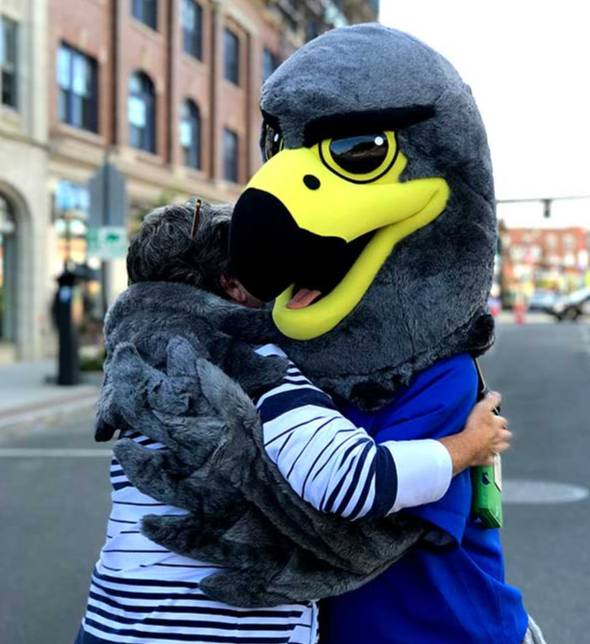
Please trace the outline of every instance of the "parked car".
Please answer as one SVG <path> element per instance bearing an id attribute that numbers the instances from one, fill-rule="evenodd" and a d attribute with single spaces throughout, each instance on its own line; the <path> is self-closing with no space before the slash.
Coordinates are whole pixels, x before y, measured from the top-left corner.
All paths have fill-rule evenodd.
<path id="1" fill-rule="evenodd" d="M 581 317 L 586 315 L 590 315 L 590 288 L 584 288 L 561 297 L 556 300 L 552 306 L 548 307 L 547 312 L 555 316 L 558 321 L 568 320 L 575 321 Z"/>
<path id="2" fill-rule="evenodd" d="M 536 289 L 532 295 L 528 303 L 528 311 L 546 311 L 554 305 L 559 297 L 559 295 L 553 291 L 545 289 Z"/>

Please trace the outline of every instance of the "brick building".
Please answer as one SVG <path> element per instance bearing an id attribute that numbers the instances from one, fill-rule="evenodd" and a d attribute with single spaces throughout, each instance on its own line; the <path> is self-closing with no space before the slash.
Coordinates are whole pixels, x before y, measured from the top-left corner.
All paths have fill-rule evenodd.
<path id="1" fill-rule="evenodd" d="M 330 27 L 377 19 L 378 2 L 343 0 L 4 0 L 1 8 L 0 209 L 0 359 L 33 358 L 43 354 L 51 344 L 49 305 L 54 289 L 54 278 L 61 268 L 66 251 L 78 263 L 85 262 L 85 240 L 88 203 L 87 180 L 107 157 L 126 177 L 132 219 L 157 203 L 196 194 L 215 200 L 235 200 L 242 185 L 259 165 L 259 89 L 265 77 L 299 45 Z M 118 270 L 118 288 L 124 284 L 124 271 Z"/>
<path id="2" fill-rule="evenodd" d="M 537 289 L 563 292 L 573 290 L 585 284 L 590 267 L 590 236 L 586 228 L 578 227 L 556 229 L 544 228 L 501 228 L 501 252 L 502 280 L 504 289 L 509 296 L 520 292 L 530 296 Z"/>

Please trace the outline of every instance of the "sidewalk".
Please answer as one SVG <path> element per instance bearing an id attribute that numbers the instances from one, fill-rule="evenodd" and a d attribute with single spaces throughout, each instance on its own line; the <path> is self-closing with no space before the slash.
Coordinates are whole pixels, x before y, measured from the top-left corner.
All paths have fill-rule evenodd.
<path id="1" fill-rule="evenodd" d="M 23 362 L 5 365 L 0 365 L 0 430 L 6 427 L 31 423 L 43 419 L 57 419 L 67 414 L 82 411 L 92 411 L 96 402 L 102 378 L 101 374 L 83 374 L 83 384 L 72 386 L 58 386 L 46 380 L 51 377 L 56 378 L 56 359 L 49 359 L 35 362 Z"/>

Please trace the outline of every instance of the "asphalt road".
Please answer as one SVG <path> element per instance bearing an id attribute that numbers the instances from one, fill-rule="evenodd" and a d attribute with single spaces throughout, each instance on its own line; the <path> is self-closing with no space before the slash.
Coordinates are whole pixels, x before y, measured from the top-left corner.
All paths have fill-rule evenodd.
<path id="1" fill-rule="evenodd" d="M 522 479 L 563 483 L 586 488 L 590 487 L 590 326 L 571 324 L 540 324 L 521 326 L 503 325 L 499 327 L 496 346 L 482 361 L 488 385 L 501 391 L 504 397 L 503 412 L 510 420 L 515 436 L 514 449 L 504 458 L 504 476 L 508 479 Z M 590 499 L 569 503 L 505 504 L 505 526 L 503 532 L 508 580 L 523 590 L 529 612 L 543 628 L 548 644 L 584 644 L 590 642 L 590 616 L 588 608 L 590 597 Z M 537 501 L 542 501 L 543 488 L 539 485 Z"/>
<path id="2" fill-rule="evenodd" d="M 590 597 L 590 499 L 561 504 L 544 496 L 550 488 L 536 483 L 554 482 L 584 487 L 589 486 L 588 461 L 590 450 L 590 326 L 541 324 L 521 327 L 501 325 L 496 346 L 482 362 L 489 385 L 502 391 L 504 398 L 503 413 L 509 417 L 516 436 L 514 449 L 504 460 L 507 498 L 524 489 L 527 503 L 506 504 L 504 536 L 508 579 L 524 591 L 528 609 L 542 626 L 549 644 L 582 644 L 590 641 L 590 617 L 587 610 Z M 74 417 L 59 426 L 41 425 L 15 435 L 0 436 L 0 644 L 71 644 L 84 608 L 90 572 L 104 538 L 109 503 L 108 476 L 109 459 L 104 446 L 92 443 L 90 417 Z M 517 479 L 533 481 L 525 486 L 510 482 Z"/>

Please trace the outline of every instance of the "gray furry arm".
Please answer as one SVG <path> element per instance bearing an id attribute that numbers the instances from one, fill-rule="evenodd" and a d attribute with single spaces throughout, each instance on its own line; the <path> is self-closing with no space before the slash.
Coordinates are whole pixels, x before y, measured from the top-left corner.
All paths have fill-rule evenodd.
<path id="1" fill-rule="evenodd" d="M 142 530 L 146 536 L 178 553 L 228 567 L 205 581 L 202 588 L 216 599 L 240 606 L 269 606 L 281 603 L 317 599 L 349 591 L 370 580 L 400 557 L 430 530 L 422 521 L 398 515 L 379 521 L 350 522 L 337 516 L 322 514 L 296 496 L 263 450 L 261 423 L 253 403 L 240 386 L 207 360 L 201 359 L 193 346 L 178 336 L 168 342 L 166 371 L 149 366 L 130 343 L 119 345 L 111 358 L 108 410 L 128 426 L 164 444 L 166 450 L 148 450 L 129 440 L 119 440 L 114 451 L 132 484 L 155 499 L 189 510 L 188 516 L 145 517 Z"/>

